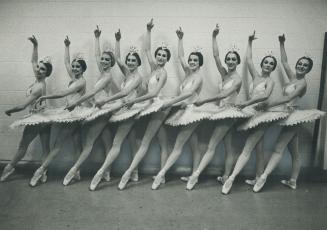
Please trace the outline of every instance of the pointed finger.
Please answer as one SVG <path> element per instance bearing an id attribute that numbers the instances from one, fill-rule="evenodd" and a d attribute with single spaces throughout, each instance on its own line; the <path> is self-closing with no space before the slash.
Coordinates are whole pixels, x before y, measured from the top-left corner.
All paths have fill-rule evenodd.
<path id="1" fill-rule="evenodd" d="M 98 31 L 99 29 L 98 25 L 97 24 L 96 27 Z"/>

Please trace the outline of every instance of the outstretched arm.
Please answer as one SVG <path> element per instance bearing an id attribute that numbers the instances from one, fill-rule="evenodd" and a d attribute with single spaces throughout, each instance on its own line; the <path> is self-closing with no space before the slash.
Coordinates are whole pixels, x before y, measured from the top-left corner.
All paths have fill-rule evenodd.
<path id="1" fill-rule="evenodd" d="M 32 93 L 27 97 L 23 103 L 10 109 L 6 111 L 5 110 L 6 115 L 11 116 L 12 113 L 18 112 L 23 110 L 28 106 L 37 100 L 42 94 L 42 86 L 40 83 L 38 86 L 32 89 Z"/>
<path id="2" fill-rule="evenodd" d="M 150 90 L 152 91 L 142 96 L 131 100 L 126 102 L 126 105 L 131 105 L 138 102 L 144 101 L 150 99 L 151 99 L 157 96 L 162 88 L 165 84 L 167 80 L 167 74 L 166 72 L 162 72 L 164 73 L 160 74 L 158 84 L 156 84 L 156 88 Z"/>
<path id="3" fill-rule="evenodd" d="M 213 54 L 216 64 L 217 67 L 219 72 L 220 72 L 221 76 L 223 76 L 227 75 L 227 71 L 226 70 L 223 66 L 220 59 L 219 54 L 219 52 L 216 38 L 219 33 L 219 27 L 217 23 L 216 26 L 214 30 L 213 29 L 212 38 L 212 44 Z"/>
<path id="4" fill-rule="evenodd" d="M 287 55 L 286 52 L 284 44 L 286 39 L 284 34 L 280 36 L 279 37 L 280 46 L 281 60 L 282 64 L 289 79 L 291 80 L 296 78 L 295 75 L 292 71 L 288 63 Z"/>
<path id="5" fill-rule="evenodd" d="M 184 33 L 181 28 L 180 26 L 179 29 L 175 31 L 177 32 L 176 33 L 178 38 L 178 57 L 179 59 L 183 69 L 185 73 L 188 73 L 189 71 L 189 67 L 186 62 L 185 59 L 183 44 L 183 39 Z"/>
<path id="6" fill-rule="evenodd" d="M 96 104 L 98 107 L 102 107 L 105 103 L 116 100 L 122 98 L 126 96 L 133 90 L 139 86 L 141 84 L 142 80 L 140 76 L 139 76 L 135 78 L 131 84 L 124 88 L 119 92 L 114 95 L 111 96 L 107 98 L 100 101 L 96 102 Z"/>
<path id="7" fill-rule="evenodd" d="M 180 105 L 181 102 L 186 99 L 190 97 L 195 94 L 197 89 L 202 86 L 202 78 L 197 78 L 191 88 L 191 89 L 186 92 L 183 92 L 178 96 L 174 98 L 168 102 L 162 107 L 165 108 L 172 106 L 176 106 Z"/>
<path id="8" fill-rule="evenodd" d="M 148 23 L 147 24 L 147 31 L 145 39 L 145 50 L 147 58 L 151 68 L 151 71 L 154 71 L 156 69 L 156 65 L 152 57 L 151 52 L 151 31 L 154 25 L 153 23 L 153 19 L 150 19 L 152 20 Z"/>
<path id="9" fill-rule="evenodd" d="M 121 60 L 120 47 L 120 45 L 121 33 L 119 28 L 118 32 L 115 33 L 115 37 L 116 41 L 115 46 L 115 55 L 117 63 L 121 70 L 124 75 L 125 75 L 126 77 L 129 72 L 128 68 L 125 65 Z"/>
<path id="10" fill-rule="evenodd" d="M 75 78 L 74 77 L 74 73 L 73 75 L 70 63 L 70 56 L 69 47 L 71 42 L 70 41 L 67 35 L 64 41 L 65 47 L 65 52 L 64 61 L 66 69 L 71 79 Z"/>
<path id="11" fill-rule="evenodd" d="M 95 53 L 96 61 L 98 68 L 100 72 L 103 72 L 103 69 L 101 63 L 101 54 L 100 43 L 99 38 L 100 40 L 101 31 L 98 26 L 97 24 L 95 31 L 94 29 L 95 41 Z"/>
<path id="12" fill-rule="evenodd" d="M 229 88 L 225 90 L 224 90 L 217 95 L 211 98 L 206 99 L 197 101 L 195 104 L 199 106 L 200 105 L 210 102 L 223 99 L 229 96 L 236 91 L 240 89 L 242 83 L 241 79 L 235 79 L 235 80 L 232 86 Z"/>
<path id="13" fill-rule="evenodd" d="M 255 69 L 252 57 L 252 44 L 253 40 L 258 39 L 255 36 L 255 30 L 252 35 L 249 36 L 248 40 L 248 44 L 246 58 L 247 65 L 250 73 L 253 79 L 259 77 L 259 73 Z"/>
<path id="14" fill-rule="evenodd" d="M 35 76 L 37 75 L 37 73 L 38 67 L 37 69 L 38 61 L 38 44 L 37 40 L 33 34 L 32 37 L 27 38 L 32 42 L 33 46 L 33 50 L 31 60 L 32 65 Z"/>
<path id="15" fill-rule="evenodd" d="M 264 93 L 258 95 L 253 97 L 249 100 L 243 102 L 239 104 L 237 105 L 242 108 L 243 107 L 251 105 L 255 103 L 264 101 L 268 99 L 271 94 L 274 87 L 274 83 L 273 81 L 269 79 L 267 82 L 266 88 L 264 92 Z"/>

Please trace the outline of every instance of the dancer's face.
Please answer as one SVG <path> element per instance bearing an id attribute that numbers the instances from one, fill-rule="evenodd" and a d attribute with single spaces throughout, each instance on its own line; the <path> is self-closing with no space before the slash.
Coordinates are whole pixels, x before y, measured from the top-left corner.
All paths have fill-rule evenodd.
<path id="1" fill-rule="evenodd" d="M 300 59 L 297 64 L 295 68 L 296 69 L 296 73 L 300 75 L 304 75 L 304 74 L 308 73 L 310 64 L 308 60 L 306 59 Z"/>
<path id="2" fill-rule="evenodd" d="M 43 64 L 45 63 L 39 62 L 37 65 L 37 74 L 39 78 L 45 78 L 47 73 L 47 67 Z"/>
<path id="3" fill-rule="evenodd" d="M 276 64 L 273 58 L 269 57 L 267 57 L 263 60 L 262 67 L 262 71 L 265 73 L 271 73 L 273 71 Z"/>
<path id="4" fill-rule="evenodd" d="M 190 55 L 189 60 L 188 58 L 188 63 L 190 67 L 191 70 L 195 70 L 199 68 L 200 66 L 199 61 L 199 57 L 196 55 L 192 55 L 194 54 Z"/>
<path id="5" fill-rule="evenodd" d="M 163 50 L 159 50 L 157 53 L 156 58 L 155 56 L 158 65 L 160 66 L 164 66 L 166 64 L 168 56 L 167 52 Z"/>
<path id="6" fill-rule="evenodd" d="M 126 62 L 127 66 L 130 71 L 134 71 L 138 66 L 138 62 L 136 57 L 133 55 L 129 55 L 127 58 Z"/>
<path id="7" fill-rule="evenodd" d="M 83 69 L 79 62 L 75 61 L 73 61 L 72 64 L 72 71 L 75 76 L 78 76 L 82 74 L 83 73 Z"/>
<path id="8" fill-rule="evenodd" d="M 112 60 L 110 55 L 106 53 L 103 53 L 101 56 L 100 62 L 103 68 L 106 69 L 110 68 L 111 66 Z"/>
<path id="9" fill-rule="evenodd" d="M 226 58 L 225 61 L 226 64 L 229 70 L 233 70 L 236 69 L 237 65 L 238 65 L 238 61 L 237 57 L 235 53 L 229 53 Z"/>

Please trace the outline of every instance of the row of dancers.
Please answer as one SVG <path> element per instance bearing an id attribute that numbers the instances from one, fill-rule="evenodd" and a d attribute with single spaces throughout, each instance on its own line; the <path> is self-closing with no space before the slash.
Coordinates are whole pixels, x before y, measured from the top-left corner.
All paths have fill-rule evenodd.
<path id="1" fill-rule="evenodd" d="M 28 89 L 24 103 L 6 111 L 7 116 L 29 107 L 29 114 L 13 123 L 11 127 L 25 126 L 17 152 L 1 173 L 1 181 L 5 181 L 13 173 L 17 164 L 24 156 L 29 145 L 35 137 L 40 136 L 44 157 L 41 165 L 35 172 L 30 181 L 31 186 L 46 182 L 48 166 L 59 153 L 67 139 L 71 139 L 74 144 L 77 160 L 64 178 L 63 184 L 68 185 L 74 180 L 80 180 L 80 167 L 90 154 L 97 139 L 101 140 L 106 153 L 104 162 L 93 178 L 89 187 L 91 191 L 96 190 L 102 180 L 109 181 L 111 165 L 119 155 L 123 141 L 129 137 L 134 155 L 131 163 L 121 178 L 118 189 L 125 189 L 129 181 L 138 181 L 138 165 L 146 154 L 153 139 L 157 136 L 161 149 L 161 169 L 154 178 L 152 189 L 158 189 L 165 181 L 165 175 L 181 155 L 184 144 L 189 140 L 193 154 L 193 173 L 188 177 L 183 177 L 187 182 L 186 188 L 191 191 L 198 182 L 199 177 L 214 156 L 217 145 L 223 141 L 226 154 L 224 174 L 216 179 L 223 184 L 222 193 L 228 195 L 236 177 L 247 163 L 253 150 L 256 150 L 256 179 L 247 181 L 256 193 L 261 190 L 267 178 L 279 163 L 287 145 L 292 156 L 292 173 L 290 179 L 281 182 L 294 190 L 301 166 L 298 148 L 298 130 L 302 123 L 313 121 L 322 117 L 324 112 L 317 110 L 299 110 L 297 100 L 305 94 L 307 87 L 305 76 L 312 69 L 313 63 L 312 58 L 305 56 L 299 58 L 293 71 L 289 65 L 285 49 L 285 35 L 279 36 L 281 62 L 289 81 L 283 88 L 283 94 L 277 98 L 270 98 L 275 85 L 270 76 L 277 66 L 277 59 L 271 55 L 264 56 L 260 64 L 261 70 L 257 71 L 252 60 L 252 43 L 256 39 L 255 32 L 249 36 L 245 61 L 253 81 L 249 86 L 250 92 L 249 99 L 238 103 L 236 99 L 242 85 L 242 79 L 236 68 L 242 62 L 239 53 L 235 50 L 228 51 L 224 59 L 225 67 L 221 59 L 218 47 L 217 37 L 220 31 L 217 24 L 212 33 L 213 56 L 222 79 L 219 94 L 202 100 L 198 97 L 205 79 L 200 67 L 204 64 L 202 52 L 194 51 L 185 59 L 183 44 L 184 33 L 180 27 L 176 32 L 178 39 L 178 57 L 185 74 L 185 78 L 180 85 L 180 94 L 174 97 L 168 95 L 162 90 L 167 81 L 167 72 L 164 68 L 171 56 L 170 50 L 164 46 L 156 48 L 153 59 L 151 48 L 151 32 L 154 26 L 152 19 L 146 26 L 145 53 L 151 68 L 151 75 L 145 87 L 137 68 L 143 63 L 139 54 L 133 47 L 122 61 L 120 50 L 121 31 L 115 33 L 115 52 L 100 49 L 100 41 L 101 31 L 98 26 L 94 32 L 95 40 L 95 57 L 100 74 L 94 88 L 86 93 L 86 82 L 83 75 L 88 66 L 82 56 L 77 56 L 71 61 L 69 49 L 71 43 L 68 37 L 64 40 L 65 48 L 65 65 L 70 81 L 67 89 L 50 95 L 46 95 L 46 78 L 50 76 L 53 68 L 48 57 L 38 61 L 38 40 L 33 36 L 29 38 L 33 45 L 32 64 L 36 80 Z M 282 129 L 277 141 L 275 150 L 272 154 L 266 168 L 263 156 L 263 135 L 270 125 L 281 125 Z M 215 126 L 203 156 L 197 142 L 196 129 L 205 120 L 209 120 Z M 240 156 L 232 149 L 233 128 L 249 131 L 246 142 Z M 179 131 L 172 151 L 169 155 L 165 125 L 179 126 Z M 137 147 L 134 126 L 144 116 L 150 117 L 141 142 Z M 116 62 L 124 76 L 119 92 L 112 94 L 111 89 L 114 84 L 112 69 Z M 53 99 L 66 97 L 66 107 L 51 109 L 46 107 L 46 99 Z M 54 145 L 51 151 L 49 146 L 50 130 L 53 125 L 59 126 L 59 132 L 55 138 Z M 113 123 L 118 124 L 114 137 L 111 128 Z"/>

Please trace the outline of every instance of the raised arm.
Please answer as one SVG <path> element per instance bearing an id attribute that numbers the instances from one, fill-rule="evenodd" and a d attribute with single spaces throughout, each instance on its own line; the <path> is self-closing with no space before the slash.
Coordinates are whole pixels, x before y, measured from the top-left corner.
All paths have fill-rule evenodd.
<path id="1" fill-rule="evenodd" d="M 100 39 L 101 31 L 98 26 L 97 24 L 95 31 L 94 29 L 95 43 L 95 53 L 96 61 L 98 68 L 100 72 L 103 72 L 103 69 L 101 63 L 101 56 L 100 41 L 99 41 Z"/>
<path id="2" fill-rule="evenodd" d="M 116 41 L 115 46 L 115 55 L 117 63 L 121 70 L 124 75 L 125 75 L 126 77 L 129 72 L 128 68 L 125 65 L 122 61 L 121 58 L 120 49 L 120 45 L 121 33 L 119 28 L 118 32 L 115 33 L 115 37 Z"/>
<path id="3" fill-rule="evenodd" d="M 39 84 L 35 87 L 33 87 L 31 94 L 27 97 L 23 103 L 10 109 L 6 111 L 5 110 L 6 115 L 11 116 L 12 113 L 18 112 L 23 110 L 28 106 L 37 100 L 42 94 L 43 89 L 41 84 Z"/>
<path id="4" fill-rule="evenodd" d="M 216 26 L 214 30 L 213 29 L 212 38 L 212 44 L 213 54 L 218 70 L 222 76 L 228 75 L 226 70 L 223 66 L 220 59 L 219 54 L 219 52 L 216 38 L 219 33 L 219 26 L 217 23 Z"/>
<path id="5" fill-rule="evenodd" d="M 33 34 L 32 36 L 27 39 L 30 40 L 32 42 L 33 46 L 33 50 L 31 60 L 32 65 L 33 69 L 35 75 L 37 75 L 38 69 L 37 67 L 38 63 L 38 44 L 37 40 Z"/>
<path id="6" fill-rule="evenodd" d="M 184 33 L 181 28 L 180 26 L 179 29 L 175 31 L 177 32 L 176 33 L 178 38 L 178 57 L 182 66 L 182 67 L 186 74 L 187 73 L 189 72 L 189 67 L 186 62 L 185 59 L 183 44 L 183 39 Z"/>
<path id="7" fill-rule="evenodd" d="M 151 71 L 154 71 L 156 69 L 156 65 L 153 59 L 151 52 L 151 31 L 154 25 L 153 23 L 153 19 L 150 19 L 152 20 L 148 23 L 147 24 L 147 30 L 145 38 L 145 50 L 147 58 L 151 68 Z"/>
<path id="8" fill-rule="evenodd" d="M 287 55 L 286 52 L 284 44 L 286 39 L 284 34 L 278 37 L 279 39 L 280 46 L 281 60 L 282 64 L 289 79 L 291 80 L 296 78 L 295 74 L 292 71 L 288 63 Z"/>
<path id="9" fill-rule="evenodd" d="M 255 69 L 252 57 L 252 44 L 253 40 L 258 39 L 255 36 L 255 30 L 252 35 L 249 36 L 248 40 L 248 44 L 246 58 L 247 65 L 250 73 L 252 77 L 252 79 L 259 77 L 259 73 Z"/>
<path id="10" fill-rule="evenodd" d="M 64 61 L 66 69 L 71 79 L 74 79 L 74 75 L 71 68 L 70 57 L 69 47 L 71 42 L 70 41 L 67 35 L 66 38 L 64 40 L 65 48 L 65 52 Z"/>

